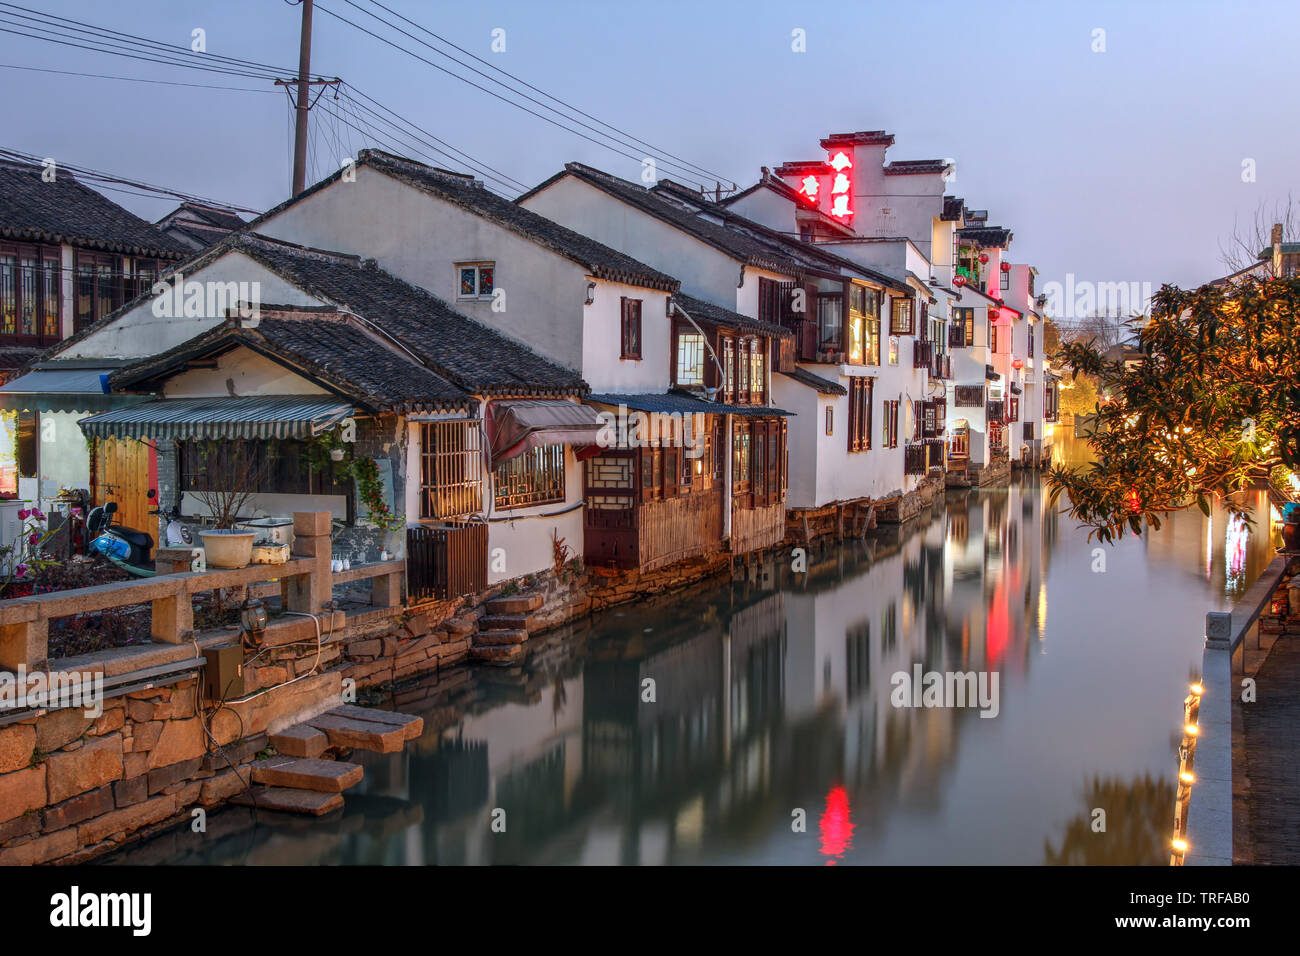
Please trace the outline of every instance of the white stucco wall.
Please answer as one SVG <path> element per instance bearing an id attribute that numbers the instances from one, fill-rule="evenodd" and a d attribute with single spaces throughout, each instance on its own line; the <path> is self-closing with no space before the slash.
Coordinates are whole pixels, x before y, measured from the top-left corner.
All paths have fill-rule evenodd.
<path id="1" fill-rule="evenodd" d="M 279 395 L 328 395 L 329 391 L 261 355 L 246 348 L 237 348 L 219 357 L 216 369 L 195 369 L 181 373 L 168 380 L 163 387 L 163 394 L 168 398 Z"/>
<path id="2" fill-rule="evenodd" d="M 57 356 L 61 359 L 86 358 L 143 358 L 171 349 L 225 321 L 226 316 L 204 314 L 196 316 L 160 317 L 153 313 L 154 298 L 150 298 L 119 316 L 111 323 L 68 347 Z M 308 295 L 240 252 L 230 252 L 199 270 L 184 275 L 185 282 L 239 282 L 258 283 L 261 303 L 285 305 L 321 305 L 321 301 Z"/>
<path id="3" fill-rule="evenodd" d="M 569 175 L 525 200 L 524 206 L 637 259 L 680 280 L 682 292 L 732 309 L 740 279 L 740 262 L 709 245 Z"/>
<path id="4" fill-rule="evenodd" d="M 577 372 L 582 362 L 582 316 L 588 283 L 584 267 L 488 220 L 364 166 L 358 170 L 355 182 L 339 181 L 289 207 L 258 227 L 263 234 L 305 245 L 374 258 L 381 268 L 444 299 L 449 305 Z M 494 289 L 505 291 L 505 311 L 494 311 L 491 299 L 460 299 L 456 263 L 494 262 Z"/>
<path id="5" fill-rule="evenodd" d="M 582 360 L 581 373 L 594 392 L 639 393 L 656 393 L 665 391 L 670 380 L 672 336 L 667 310 L 668 294 L 630 285 L 602 281 L 597 283 L 592 303 L 583 309 Z M 641 300 L 642 359 L 634 360 L 621 358 L 621 301 L 624 297 Z"/>

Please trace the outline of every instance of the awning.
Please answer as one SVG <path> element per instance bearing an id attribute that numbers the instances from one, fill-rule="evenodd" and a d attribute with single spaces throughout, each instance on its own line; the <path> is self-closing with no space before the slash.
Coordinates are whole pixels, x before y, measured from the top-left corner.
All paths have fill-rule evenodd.
<path id="1" fill-rule="evenodd" d="M 1010 389 L 1013 394 L 1021 394 L 1022 390 L 1021 386 L 1017 383 L 1013 381 L 1010 385 Z"/>
<path id="2" fill-rule="evenodd" d="M 117 366 L 81 366 L 60 367 L 52 365 L 29 372 L 0 387 L 0 409 L 19 411 L 64 412 L 93 412 L 132 406 L 148 400 L 147 396 L 123 394 L 109 394 L 106 383 L 107 377 Z"/>
<path id="3" fill-rule="evenodd" d="M 498 400 L 488 404 L 487 427 L 491 463 L 495 465 L 518 456 L 533 448 L 554 444 L 591 445 L 596 443 L 598 434 L 605 425 L 589 406 L 558 400 Z"/>
<path id="4" fill-rule="evenodd" d="M 267 396 L 176 399 L 157 399 L 129 408 L 119 409 L 80 420 L 79 425 L 86 436 L 144 439 L 304 439 L 313 437 L 353 414 L 352 402 L 328 396 Z"/>
<path id="5" fill-rule="evenodd" d="M 794 417 L 795 413 L 771 406 L 757 405 L 735 405 L 712 402 L 694 396 L 674 393 L 629 394 L 591 394 L 584 397 L 585 401 L 614 406 L 623 405 L 632 410 L 656 413 L 707 414 L 732 414 L 748 417 Z"/>

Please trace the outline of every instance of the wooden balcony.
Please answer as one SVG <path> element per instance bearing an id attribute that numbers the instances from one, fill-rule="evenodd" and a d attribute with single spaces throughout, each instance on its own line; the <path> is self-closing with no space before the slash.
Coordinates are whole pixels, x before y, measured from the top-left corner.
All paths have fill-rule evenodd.
<path id="1" fill-rule="evenodd" d="M 407 529 L 407 570 L 409 598 L 412 602 L 453 598 L 486 590 L 488 574 L 488 527 L 486 523 L 448 522 L 438 525 L 425 525 Z"/>

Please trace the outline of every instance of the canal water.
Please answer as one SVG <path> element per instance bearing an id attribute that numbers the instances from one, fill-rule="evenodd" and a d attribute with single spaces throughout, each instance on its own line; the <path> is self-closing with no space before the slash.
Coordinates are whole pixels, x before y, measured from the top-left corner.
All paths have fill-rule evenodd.
<path id="1" fill-rule="evenodd" d="M 526 665 L 515 669 L 460 668 L 401 690 L 391 706 L 425 717 L 425 734 L 397 755 L 356 754 L 366 777 L 332 818 L 302 819 L 232 807 L 209 815 L 205 834 L 184 826 L 113 856 L 114 863 L 303 864 L 1104 864 L 1167 863 L 1183 696 L 1199 664 L 1205 612 L 1229 608 L 1273 556 L 1267 498 L 1252 493 L 1255 528 L 1194 510 L 1172 517 L 1161 531 L 1104 547 L 1050 507 L 1036 475 L 1016 475 L 1008 487 L 953 493 L 904 527 L 810 553 L 806 572 L 794 571 L 788 558 L 645 605 L 620 608 L 532 642 Z M 970 706 L 934 706 L 897 688 L 916 669 L 984 674 L 987 696 Z"/>

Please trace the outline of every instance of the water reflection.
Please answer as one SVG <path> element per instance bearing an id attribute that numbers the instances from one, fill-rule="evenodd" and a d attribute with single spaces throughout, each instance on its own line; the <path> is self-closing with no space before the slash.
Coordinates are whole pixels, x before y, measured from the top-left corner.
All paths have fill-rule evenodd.
<path id="1" fill-rule="evenodd" d="M 206 837 L 179 830 L 116 856 L 118 862 L 361 864 L 1036 863 L 1050 863 L 1149 862 L 1167 827 L 1173 798 L 1162 790 L 1176 767 L 1170 728 L 1177 722 L 1187 674 L 1199 658 L 1203 614 L 1228 605 L 1270 558 L 1265 502 L 1252 498 L 1264 520 L 1253 532 L 1196 512 L 1174 516 L 1161 532 L 1104 549 L 1103 572 L 1087 535 L 1051 509 L 1032 475 L 1003 488 L 955 493 L 903 529 L 882 530 L 865 540 L 812 549 L 806 574 L 771 559 L 736 582 L 715 582 L 642 606 L 609 612 L 532 644 L 524 667 L 451 671 L 398 693 L 392 706 L 425 717 L 425 735 L 400 755 L 359 755 L 367 776 L 335 819 L 302 821 L 232 809 L 211 815 Z M 918 665 L 925 671 L 997 671 L 1002 695 L 997 719 L 981 719 L 976 708 L 896 708 L 890 703 L 891 675 Z M 1107 836 L 1096 840 L 1089 814 L 1097 805 L 1109 808 Z"/>

